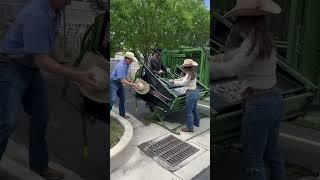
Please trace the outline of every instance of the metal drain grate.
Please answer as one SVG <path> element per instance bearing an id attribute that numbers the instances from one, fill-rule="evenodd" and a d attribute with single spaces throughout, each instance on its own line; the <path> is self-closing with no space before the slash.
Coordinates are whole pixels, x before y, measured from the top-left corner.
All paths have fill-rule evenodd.
<path id="1" fill-rule="evenodd" d="M 165 138 L 146 147 L 146 151 L 152 152 L 153 154 L 163 160 L 171 166 L 175 166 L 180 163 L 184 160 L 196 153 L 199 149 L 171 135 Z"/>

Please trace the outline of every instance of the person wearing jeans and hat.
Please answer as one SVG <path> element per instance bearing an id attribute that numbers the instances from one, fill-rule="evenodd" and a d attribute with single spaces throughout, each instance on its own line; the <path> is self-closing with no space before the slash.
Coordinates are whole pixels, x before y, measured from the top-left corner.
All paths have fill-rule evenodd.
<path id="1" fill-rule="evenodd" d="M 171 80 L 169 80 L 169 82 L 175 85 L 184 86 L 186 91 L 186 127 L 185 127 L 180 130 L 187 132 L 193 132 L 193 127 L 194 125 L 198 127 L 200 126 L 200 118 L 199 113 L 197 108 L 197 104 L 199 97 L 199 92 L 197 89 L 196 68 L 198 65 L 196 62 L 191 59 L 186 59 L 182 65 L 184 75 L 182 78 Z"/>
<path id="2" fill-rule="evenodd" d="M 116 96 L 118 96 L 119 100 L 119 115 L 127 119 L 130 117 L 126 115 L 125 110 L 125 95 L 124 88 L 123 84 L 133 87 L 134 89 L 138 88 L 137 84 L 136 83 L 132 83 L 128 78 L 127 80 L 129 67 L 132 62 L 137 60 L 132 52 L 126 52 L 124 55 L 124 60 L 120 61 L 115 67 L 112 72 L 110 86 L 110 112 L 111 112 L 113 104 L 114 104 Z"/>
<path id="3" fill-rule="evenodd" d="M 241 92 L 244 103 L 242 126 L 242 142 L 246 163 L 246 175 L 248 180 L 266 180 L 265 163 L 267 164 L 270 170 L 270 176 L 272 180 L 285 180 L 286 176 L 284 163 L 280 156 L 280 152 L 278 144 L 279 130 L 280 122 L 284 117 L 284 104 L 282 96 L 278 89 L 275 87 L 276 83 L 276 60 L 277 62 L 276 52 L 273 46 L 271 33 L 267 31 L 266 15 L 274 13 L 280 13 L 281 9 L 276 3 L 271 0 L 256 0 L 252 1 L 242 0 L 238 0 L 235 8 L 226 14 L 226 17 L 235 17 L 236 21 L 232 28 L 225 46 L 225 50 L 224 54 L 219 54 L 213 57 L 213 61 L 211 64 L 211 78 L 216 79 L 227 77 L 237 76 L 241 83 Z"/>
<path id="4" fill-rule="evenodd" d="M 8 140 L 16 125 L 17 114 L 19 113 L 21 102 L 24 109 L 31 117 L 30 121 L 29 138 L 30 143 L 29 148 L 29 164 L 31 169 L 38 174 L 48 180 L 56 180 L 63 179 L 64 175 L 60 172 L 49 167 L 48 164 L 49 160 L 47 143 L 46 138 L 46 130 L 49 117 L 47 88 L 40 70 L 48 71 L 48 72 L 64 76 L 78 82 L 82 86 L 95 88 L 96 85 L 91 73 L 86 72 L 69 68 L 59 64 L 55 58 L 57 33 L 60 25 L 61 10 L 67 5 L 71 3 L 71 0 L 32 0 L 27 4 L 17 16 L 16 19 L 6 34 L 0 45 L 0 158 L 2 158 L 6 148 Z"/>

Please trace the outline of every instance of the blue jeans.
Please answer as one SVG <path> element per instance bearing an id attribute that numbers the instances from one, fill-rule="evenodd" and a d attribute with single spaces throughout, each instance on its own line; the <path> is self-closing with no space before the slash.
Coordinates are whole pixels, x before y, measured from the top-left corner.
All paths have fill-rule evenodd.
<path id="1" fill-rule="evenodd" d="M 31 114 L 29 136 L 30 143 L 29 148 L 29 158 L 30 168 L 36 171 L 41 171 L 48 168 L 48 154 L 46 136 L 46 131 L 48 119 L 48 99 L 46 86 L 39 70 L 40 69 L 30 68 L 26 67 L 13 62 L 4 63 L 0 61 L 0 159 L 1 159 L 5 151 L 10 135 L 14 130 L 16 125 L 17 114 L 18 114 L 22 103 L 22 105 L 26 113 Z"/>
<path id="2" fill-rule="evenodd" d="M 187 121 L 186 123 L 188 128 L 193 128 L 193 125 L 199 126 L 200 120 L 199 113 L 197 108 L 197 104 L 199 96 L 199 91 L 197 90 L 193 90 L 191 91 L 187 91 L 186 100 L 186 110 L 187 118 L 186 116 Z"/>
<path id="3" fill-rule="evenodd" d="M 113 105 L 117 96 L 119 99 L 119 113 L 121 116 L 125 116 L 125 96 L 123 84 L 121 82 L 115 81 L 112 80 L 110 84 L 110 113 Z"/>
<path id="4" fill-rule="evenodd" d="M 280 93 L 276 88 L 270 92 L 258 95 L 250 98 L 245 101 L 244 110 L 244 114 L 242 124 L 242 141 L 246 164 L 246 170 L 247 180 L 266 180 L 265 163 L 270 169 L 270 174 L 271 180 L 285 180 L 285 168 L 283 160 L 281 158 L 278 143 L 280 121 L 284 118 L 284 104 L 283 99 Z"/>

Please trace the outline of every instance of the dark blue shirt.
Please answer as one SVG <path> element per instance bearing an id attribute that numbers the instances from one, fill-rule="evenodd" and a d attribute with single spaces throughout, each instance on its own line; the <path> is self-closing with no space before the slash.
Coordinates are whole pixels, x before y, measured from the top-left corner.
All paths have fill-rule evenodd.
<path id="1" fill-rule="evenodd" d="M 39 54 L 50 54 L 51 50 L 55 47 L 55 42 L 57 35 L 60 22 L 61 13 L 54 10 L 49 3 L 49 0 L 33 0 L 28 4 L 27 4 L 17 16 L 16 19 L 1 42 L 0 45 L 0 53 L 5 54 L 15 59 L 21 59 L 21 61 L 27 61 L 32 60 L 32 55 Z"/>
<path id="2" fill-rule="evenodd" d="M 115 67 L 112 72 L 111 76 L 111 80 L 117 80 L 126 79 L 128 75 L 128 73 L 129 65 L 124 61 L 126 60 L 121 60 Z"/>

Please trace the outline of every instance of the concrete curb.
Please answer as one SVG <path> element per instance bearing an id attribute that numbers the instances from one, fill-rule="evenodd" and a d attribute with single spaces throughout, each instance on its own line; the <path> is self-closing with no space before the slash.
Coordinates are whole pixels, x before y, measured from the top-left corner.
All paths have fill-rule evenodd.
<path id="1" fill-rule="evenodd" d="M 111 149 L 110 150 L 110 172 L 112 172 L 128 162 L 128 161 L 131 157 L 131 153 L 129 153 L 131 148 L 131 144 L 130 146 L 133 136 L 133 128 L 130 122 L 119 115 L 111 111 L 110 116 L 113 117 L 124 127 L 125 131 L 119 142 Z"/>
<path id="2" fill-rule="evenodd" d="M 20 164 L 6 156 L 4 156 L 1 161 L 0 166 L 0 167 L 11 175 L 16 177 L 16 179 L 27 180 L 46 180 L 33 172 L 28 168 Z"/>
<path id="3" fill-rule="evenodd" d="M 4 158 L 6 158 L 10 160 L 15 164 L 12 165 L 16 164 L 25 170 L 21 169 L 21 172 L 19 172 L 15 169 L 16 168 L 10 169 L 14 171 L 11 173 L 19 177 L 25 173 L 22 171 L 29 171 L 30 177 L 31 177 L 32 172 L 29 168 L 28 155 L 28 150 L 22 145 L 17 144 L 17 143 L 10 139 L 8 143 L 8 145 L 5 155 L 4 153 Z M 73 171 L 64 167 L 58 163 L 54 162 L 50 161 L 52 162 L 49 162 L 49 166 L 58 170 L 65 174 L 65 179 L 68 180 L 70 179 L 75 180 L 83 180 L 83 178 L 81 177 Z M 21 179 L 25 180 L 30 180 L 25 177 Z M 30 179 L 31 180 L 37 180 L 36 178 Z M 9 172 L 10 174 L 10 170 L 7 170 Z"/>

